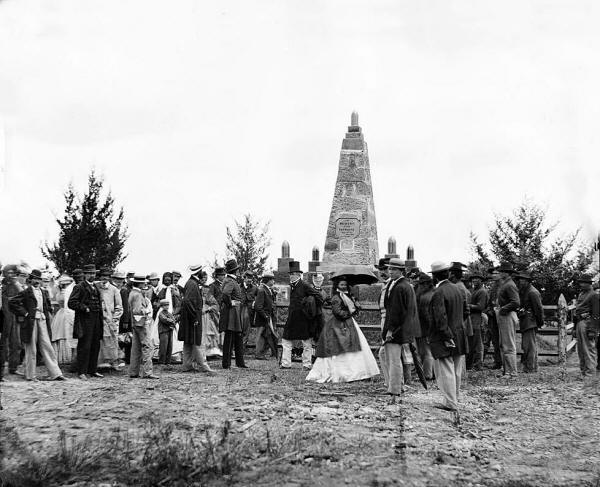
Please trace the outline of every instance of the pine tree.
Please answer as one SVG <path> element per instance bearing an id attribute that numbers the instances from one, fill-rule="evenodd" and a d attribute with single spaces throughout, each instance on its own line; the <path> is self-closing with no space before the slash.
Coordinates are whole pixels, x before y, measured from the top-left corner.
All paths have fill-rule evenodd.
<path id="1" fill-rule="evenodd" d="M 81 197 L 70 183 L 64 195 L 66 205 L 63 218 L 55 219 L 60 229 L 58 241 L 51 245 L 47 242 L 40 248 L 43 256 L 54 263 L 59 272 L 71 273 L 74 269 L 79 268 L 86 264 L 94 264 L 99 268 L 105 267 L 114 268 L 125 259 L 124 248 L 128 236 L 126 227 L 124 223 L 124 211 L 122 207 L 116 212 L 114 199 L 109 191 L 106 197 L 102 199 L 102 192 L 104 185 L 103 178 L 98 177 L 94 170 L 89 174 L 87 192 Z"/>
<path id="2" fill-rule="evenodd" d="M 242 272 L 250 270 L 259 276 L 263 274 L 269 256 L 266 251 L 272 241 L 268 235 L 269 227 L 269 222 L 261 226 L 260 222 L 253 220 L 251 214 L 246 214 L 242 223 L 234 220 L 235 226 L 233 230 L 227 227 L 227 241 L 226 246 L 227 254 L 236 259 Z"/>
<path id="3" fill-rule="evenodd" d="M 576 291 L 572 282 L 575 276 L 591 270 L 593 258 L 593 248 L 591 244 L 581 241 L 579 229 L 565 236 L 555 236 L 556 223 L 548 223 L 546 209 L 526 199 L 511 215 L 497 215 L 488 235 L 490 254 L 475 234 L 471 233 L 471 248 L 474 259 L 469 265 L 469 269 L 483 271 L 491 266 L 493 256 L 497 262 L 504 261 L 511 262 L 518 270 L 526 269 L 532 271 L 534 276 L 534 284 L 541 292 L 543 301 L 548 304 L 555 304 L 562 292 L 568 300 L 574 297 Z"/>

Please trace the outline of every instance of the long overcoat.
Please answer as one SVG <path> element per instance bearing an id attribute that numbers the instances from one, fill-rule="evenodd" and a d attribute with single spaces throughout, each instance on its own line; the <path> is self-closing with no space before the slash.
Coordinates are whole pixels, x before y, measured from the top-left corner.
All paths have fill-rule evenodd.
<path id="1" fill-rule="evenodd" d="M 203 300 L 201 290 L 199 285 L 199 281 L 195 276 L 191 276 L 185 284 L 183 294 L 179 328 L 178 333 L 178 340 L 186 344 L 199 345 L 202 343 L 202 318 Z"/>
<path id="2" fill-rule="evenodd" d="M 429 334 L 429 342 L 432 354 L 435 359 L 463 355 L 468 352 L 468 344 L 464 324 L 465 303 L 463 295 L 456 285 L 447 280 L 440 283 L 434 292 L 431 301 L 431 305 L 432 325 Z M 453 340 L 455 344 L 455 348 L 448 348 L 443 342 Z"/>
<path id="3" fill-rule="evenodd" d="M 18 324 L 20 322 L 20 335 L 22 343 L 30 343 L 35 323 L 36 312 L 38 304 L 32 287 L 30 285 L 14 297 L 10 299 L 9 303 L 10 311 L 16 315 Z M 48 295 L 42 292 L 43 298 L 43 311 L 47 325 L 51 322 L 51 304 Z"/>
<path id="4" fill-rule="evenodd" d="M 403 344 L 411 342 L 420 332 L 416 296 L 415 292 L 408 279 L 403 277 L 395 281 L 392 281 L 389 285 L 384 298 L 384 303 L 386 311 L 386 315 L 384 325 L 382 332 L 382 339 L 386 339 L 388 331 L 392 333 L 392 339 L 387 341 L 390 343 Z"/>
<path id="5" fill-rule="evenodd" d="M 103 324 L 103 316 L 101 298 L 95 286 L 84 280 L 74 287 L 68 301 L 68 307 L 75 311 L 74 327 L 73 332 L 73 337 L 78 339 L 83 337 L 86 329 L 94 326 L 93 320 L 95 316 Z M 98 293 L 99 312 L 94 312 L 89 311 L 93 297 L 93 292 Z M 101 340 L 103 335 L 103 326 L 96 327 L 96 335 L 94 339 Z"/>
<path id="6" fill-rule="evenodd" d="M 219 321 L 219 331 L 223 332 L 227 331 L 242 332 L 241 307 L 241 303 L 243 296 L 239 282 L 228 274 L 223 281 L 221 291 L 221 303 Z"/>
<path id="7" fill-rule="evenodd" d="M 276 320 L 275 309 L 272 291 L 264 284 L 261 284 L 258 288 L 254 308 L 255 312 L 254 327 L 267 327 L 270 319 L 275 330 L 276 325 Z"/>
<path id="8" fill-rule="evenodd" d="M 312 295 L 315 300 L 316 308 L 322 307 L 323 303 L 323 298 L 321 293 L 301 279 L 291 286 L 290 300 L 288 310 L 288 315 L 283 333 L 283 339 L 292 340 L 306 340 L 314 336 L 315 332 L 315 319 L 307 316 L 304 311 L 305 299 Z"/>

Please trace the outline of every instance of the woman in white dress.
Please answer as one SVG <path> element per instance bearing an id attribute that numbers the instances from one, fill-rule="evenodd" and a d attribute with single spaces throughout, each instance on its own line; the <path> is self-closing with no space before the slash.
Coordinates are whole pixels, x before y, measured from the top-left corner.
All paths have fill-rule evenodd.
<path id="1" fill-rule="evenodd" d="M 375 376 L 380 373 L 376 360 L 371 351 L 367 341 L 354 319 L 359 310 L 357 303 L 348 291 L 348 282 L 343 276 L 334 281 L 333 294 L 331 300 L 332 316 L 325 324 L 318 341 L 316 349 L 317 359 L 305 380 L 321 383 L 330 382 L 347 382 L 366 379 Z"/>
<path id="2" fill-rule="evenodd" d="M 73 329 L 75 312 L 67 306 L 68 300 L 74 285 L 73 279 L 66 275 L 61 275 L 58 281 L 58 290 L 55 297 L 59 307 L 51 322 L 52 340 L 52 344 L 56 354 L 58 364 L 63 365 L 71 363 L 73 356 L 73 349 L 77 347 L 77 339 L 73 339 Z"/>

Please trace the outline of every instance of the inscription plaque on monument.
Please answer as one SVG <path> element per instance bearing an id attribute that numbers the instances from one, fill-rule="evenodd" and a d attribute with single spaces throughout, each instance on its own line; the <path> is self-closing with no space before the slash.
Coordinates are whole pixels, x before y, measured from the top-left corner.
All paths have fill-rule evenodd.
<path id="1" fill-rule="evenodd" d="M 354 112 L 351 118 L 351 124 L 342 143 L 338 171 L 324 249 L 323 264 L 324 269 L 340 264 L 372 265 L 376 263 L 379 257 L 376 222 L 369 163 L 368 149 L 358 122 L 358 114 Z"/>

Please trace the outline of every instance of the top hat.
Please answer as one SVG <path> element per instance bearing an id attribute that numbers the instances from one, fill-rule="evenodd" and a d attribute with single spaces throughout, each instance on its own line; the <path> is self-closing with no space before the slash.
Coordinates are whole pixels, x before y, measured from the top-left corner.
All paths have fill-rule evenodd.
<path id="1" fill-rule="evenodd" d="M 42 279 L 42 273 L 41 271 L 37 269 L 32 269 L 29 275 L 29 277 L 32 279 Z"/>
<path id="2" fill-rule="evenodd" d="M 111 277 L 114 279 L 124 279 L 128 276 L 123 272 L 121 271 L 117 271 L 113 272 Z"/>
<path id="3" fill-rule="evenodd" d="M 387 267 L 391 269 L 392 268 L 405 269 L 406 267 L 405 261 L 399 258 L 390 258 L 389 263 L 388 261 Z"/>
<path id="4" fill-rule="evenodd" d="M 96 274 L 97 272 L 97 270 L 94 264 L 87 264 L 83 266 L 83 273 L 86 274 L 86 273 L 89 274 L 93 273 Z"/>
<path id="5" fill-rule="evenodd" d="M 226 262 L 225 266 L 225 270 L 227 274 L 233 273 L 239 269 L 239 265 L 235 259 L 231 259 Z"/>
<path id="6" fill-rule="evenodd" d="M 445 271 L 449 270 L 451 268 L 451 264 L 441 261 L 436 261 L 431 264 L 431 272 L 433 273 Z"/>
<path id="7" fill-rule="evenodd" d="M 379 270 L 384 270 L 387 268 L 387 264 L 388 264 L 390 260 L 389 256 L 388 258 L 380 258 L 378 264 L 378 265 L 374 266 Z"/>
<path id="8" fill-rule="evenodd" d="M 141 275 L 134 275 L 132 282 L 136 284 L 144 284 L 146 283 L 146 279 L 145 276 Z"/>
<path id="9" fill-rule="evenodd" d="M 508 262 L 504 261 L 500 263 L 500 264 L 495 270 L 500 271 L 498 272 L 513 273 L 515 272 L 513 265 Z"/>
<path id="10" fill-rule="evenodd" d="M 110 277 L 112 274 L 112 270 L 106 267 L 104 267 L 100 270 L 99 275 L 99 276 L 103 277 L 104 276 Z"/>
<path id="11" fill-rule="evenodd" d="M 304 272 L 300 269 L 300 262 L 296 261 L 290 261 L 289 264 L 289 273 L 300 273 Z"/>
<path id="12" fill-rule="evenodd" d="M 593 281 L 592 276 L 588 274 L 582 274 L 577 278 L 577 282 L 592 283 Z"/>

